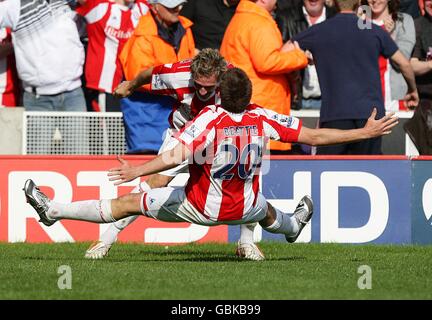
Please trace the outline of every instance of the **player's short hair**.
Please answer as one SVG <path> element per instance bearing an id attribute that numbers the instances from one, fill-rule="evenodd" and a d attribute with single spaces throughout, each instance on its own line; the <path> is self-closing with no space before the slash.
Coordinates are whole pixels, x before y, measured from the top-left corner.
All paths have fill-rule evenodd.
<path id="1" fill-rule="evenodd" d="M 233 68 L 226 71 L 222 76 L 220 86 L 220 90 L 221 104 L 224 109 L 230 112 L 236 113 L 240 113 L 244 111 L 247 106 L 249 105 L 252 94 L 252 84 L 248 76 L 242 69 L 238 68 Z"/>
<path id="2" fill-rule="evenodd" d="M 191 66 L 191 73 L 193 78 L 196 79 L 200 77 L 210 77 L 216 75 L 217 80 L 219 81 L 222 75 L 227 69 L 227 62 L 223 57 L 218 50 L 209 48 L 202 49 L 193 59 Z"/>
<path id="3" fill-rule="evenodd" d="M 338 3 L 341 10 L 354 10 L 358 4 L 360 2 L 357 0 L 338 0 Z"/>

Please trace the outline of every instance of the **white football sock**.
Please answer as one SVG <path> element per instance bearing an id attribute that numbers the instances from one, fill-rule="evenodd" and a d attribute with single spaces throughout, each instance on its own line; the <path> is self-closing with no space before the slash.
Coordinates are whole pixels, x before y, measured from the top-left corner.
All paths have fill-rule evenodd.
<path id="1" fill-rule="evenodd" d="M 139 215 L 133 215 L 135 216 L 130 216 L 117 221 L 111 224 L 107 230 L 100 236 L 100 241 L 104 242 L 105 244 L 110 245 L 114 243 L 117 239 L 118 234 L 127 226 L 137 219 Z M 132 193 L 138 193 L 147 191 L 151 189 L 147 182 L 142 182 L 130 192 Z"/>
<path id="2" fill-rule="evenodd" d="M 267 227 L 262 227 L 267 231 L 273 233 L 279 233 L 284 234 L 288 236 L 293 236 L 293 235 L 297 234 L 298 230 L 299 230 L 299 226 L 294 216 L 289 216 L 291 215 L 286 214 L 275 208 L 274 208 L 276 212 L 276 219 L 273 224 Z"/>
<path id="3" fill-rule="evenodd" d="M 48 209 L 47 216 L 48 218 L 54 220 L 64 219 L 79 220 L 100 223 L 107 223 L 116 221 L 112 215 L 111 204 L 111 200 L 106 199 L 102 200 L 93 200 L 81 201 L 73 202 L 69 204 L 64 204 L 51 201 L 49 211 Z"/>
<path id="4" fill-rule="evenodd" d="M 257 224 L 258 223 L 252 223 L 248 224 L 244 224 L 240 225 L 240 242 L 243 243 L 249 243 L 253 244 L 254 242 L 253 238 L 254 230 Z"/>

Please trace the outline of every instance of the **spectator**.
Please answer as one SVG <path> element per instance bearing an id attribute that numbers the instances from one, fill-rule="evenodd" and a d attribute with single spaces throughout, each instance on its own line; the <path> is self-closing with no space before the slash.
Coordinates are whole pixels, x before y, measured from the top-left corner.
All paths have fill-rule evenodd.
<path id="1" fill-rule="evenodd" d="M 391 58 L 392 62 L 400 69 L 408 84 L 407 106 L 413 109 L 418 103 L 418 95 L 412 69 L 408 61 L 398 49 L 396 45 L 387 32 L 381 28 L 371 23 L 365 26 L 354 13 L 353 8 L 359 2 L 356 0 L 344 0 L 339 2 L 342 11 L 333 18 L 325 21 L 306 30 L 294 38 L 304 50 L 309 50 L 313 54 L 320 82 L 322 95 L 322 104 L 320 114 L 320 128 L 328 128 L 351 129 L 362 127 L 366 122 L 373 107 L 378 107 L 378 117 L 384 116 L 385 112 L 381 87 L 378 60 L 380 55 Z M 326 147 L 318 147 L 317 154 L 381 154 L 381 138 L 375 138 L 360 142 Z"/>
<path id="2" fill-rule="evenodd" d="M 14 107 L 20 105 L 19 91 L 19 83 L 16 70 L 15 61 L 11 39 L 10 29 L 2 28 L 0 30 L 0 107 L 4 106 L 9 107 Z"/>
<path id="3" fill-rule="evenodd" d="M 27 111 L 85 111 L 85 102 L 82 91 L 80 78 L 84 61 L 84 52 L 74 20 L 74 15 L 66 0 L 56 0 L 52 1 L 40 0 L 5 0 L 0 3 L 0 27 L 9 27 L 12 31 L 15 54 L 19 76 L 23 82 L 24 94 L 23 103 Z M 34 15 L 40 18 L 35 20 Z"/>
<path id="4" fill-rule="evenodd" d="M 76 12 L 83 17 L 87 24 L 88 44 L 85 69 L 87 105 L 94 111 L 120 111 L 120 101 L 112 96 L 113 91 L 119 84 L 123 77 L 121 66 L 120 62 L 117 57 L 127 40 L 132 34 L 141 16 L 148 12 L 148 8 L 142 0 L 115 0 L 111 1 L 87 0 L 83 4 L 77 7 Z"/>
<path id="5" fill-rule="evenodd" d="M 415 44 L 415 31 L 414 22 L 411 16 L 405 13 L 399 12 L 400 0 L 362 0 L 361 5 L 370 6 L 372 17 L 374 23 L 381 27 L 389 33 L 403 55 L 409 60 Z M 381 56 L 379 59 L 380 72 L 385 108 L 388 111 L 407 110 L 402 102 L 407 92 L 407 85 L 405 80 L 399 70 L 385 57 Z"/>
<path id="6" fill-rule="evenodd" d="M 411 64 L 415 72 L 420 98 L 420 105 L 416 110 L 413 117 L 405 124 L 404 128 L 410 136 L 421 155 L 432 155 L 432 0 L 424 0 L 425 15 L 416 19 L 415 24 L 417 37 L 414 51 L 411 60 Z"/>
<path id="7" fill-rule="evenodd" d="M 219 49 L 221 44 L 224 33 L 227 26 L 231 19 L 240 0 L 189 0 L 182 9 L 181 14 L 189 19 L 193 22 L 192 30 L 195 42 L 196 48 L 200 50 L 207 48 Z"/>
<path id="8" fill-rule="evenodd" d="M 75 21 L 76 16 L 70 6 L 76 1 L 62 0 L 5 0 L 0 3 L 0 27 L 6 27 L 11 28 L 18 75 L 22 81 L 24 90 L 23 103 L 26 111 L 86 111 L 86 106 L 81 84 L 81 78 L 84 61 L 84 52 Z M 38 135 L 35 149 L 29 152 L 41 154 L 52 153 L 52 141 L 63 141 L 62 153 L 88 153 L 88 140 L 87 131 L 79 118 L 71 120 L 61 133 L 58 128 L 52 121 L 34 117 L 28 123 L 29 130 Z"/>
<path id="9" fill-rule="evenodd" d="M 306 0 L 300 1 L 284 0 L 278 2 L 278 7 L 276 11 L 276 20 L 283 36 L 283 41 L 287 41 L 297 34 L 311 26 L 324 21 L 329 18 L 333 17 L 337 13 L 335 8 L 325 6 L 325 0 Z M 297 105 L 296 109 L 320 109 L 321 105 L 321 93 L 315 65 L 311 64 L 301 71 L 301 76 L 296 78 L 297 81 L 292 85 L 296 87 L 292 90 L 297 93 L 292 95 L 292 106 Z M 294 3 L 294 6 L 289 4 Z"/>
<path id="10" fill-rule="evenodd" d="M 415 20 L 416 38 L 416 43 L 411 60 L 411 64 L 414 70 L 421 100 L 432 100 L 432 0 L 425 0 L 425 15 Z"/>
<path id="11" fill-rule="evenodd" d="M 249 1 L 240 1 L 234 15 L 225 32 L 221 47 L 221 54 L 229 61 L 246 72 L 252 81 L 253 86 L 252 101 L 281 114 L 289 115 L 291 95 L 287 74 L 305 67 L 307 63 L 306 55 L 300 49 L 296 48 L 290 43 L 283 44 L 281 34 L 271 14 L 276 7 L 276 0 L 254 0 Z M 270 148 L 273 153 L 285 152 L 291 149 L 291 145 L 275 141 L 270 142 Z"/>
<path id="12" fill-rule="evenodd" d="M 127 42 L 120 55 L 120 59 L 126 79 L 131 80 L 137 76 L 139 72 L 152 66 L 174 62 L 193 57 L 195 53 L 195 47 L 191 29 L 192 24 L 190 20 L 178 15 L 185 0 L 149 0 L 150 11 L 140 19 L 139 23 L 132 36 Z M 163 141 L 162 137 L 164 132 L 168 127 L 168 116 L 172 109 L 175 100 L 170 97 L 150 93 L 150 84 L 140 88 L 141 92 L 136 92 L 127 98 L 122 99 L 121 104 L 126 130 L 128 153 L 153 153 L 157 152 Z"/>

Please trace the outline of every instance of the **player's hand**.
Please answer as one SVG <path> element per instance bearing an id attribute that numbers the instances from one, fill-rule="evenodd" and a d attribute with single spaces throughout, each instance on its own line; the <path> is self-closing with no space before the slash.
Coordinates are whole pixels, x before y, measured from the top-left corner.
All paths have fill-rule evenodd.
<path id="1" fill-rule="evenodd" d="M 115 89 L 113 93 L 113 96 L 117 98 L 123 98 L 127 97 L 133 93 L 131 81 L 124 81 L 118 85 Z"/>
<path id="2" fill-rule="evenodd" d="M 377 110 L 378 109 L 374 108 L 364 128 L 365 130 L 366 128 L 369 138 L 372 138 L 380 136 L 389 134 L 391 133 L 391 129 L 397 125 L 399 121 L 399 117 L 396 117 L 394 112 L 389 113 L 380 119 L 376 120 Z"/>
<path id="3" fill-rule="evenodd" d="M 109 181 L 114 181 L 114 185 L 119 185 L 133 180 L 139 176 L 136 167 L 132 167 L 127 161 L 123 159 L 119 156 L 117 156 L 118 161 L 121 163 L 121 166 L 110 169 L 108 173 Z"/>
<path id="4" fill-rule="evenodd" d="M 412 110 L 413 109 L 417 107 L 419 103 L 419 97 L 417 89 L 416 91 L 409 93 L 404 97 L 404 99 L 406 103 L 407 108 Z"/>

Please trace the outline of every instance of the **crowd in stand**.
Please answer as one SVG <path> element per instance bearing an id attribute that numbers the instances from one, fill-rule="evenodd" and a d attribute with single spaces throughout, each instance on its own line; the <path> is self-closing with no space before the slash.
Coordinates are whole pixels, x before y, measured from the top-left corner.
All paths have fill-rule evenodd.
<path id="1" fill-rule="evenodd" d="M 232 64 L 246 71 L 253 84 L 253 102 L 283 114 L 290 114 L 291 109 L 310 109 L 321 110 L 320 127 L 353 128 L 361 125 L 364 118 L 356 104 L 362 104 L 367 108 L 382 104 L 381 114 L 385 111 L 416 110 L 413 118 L 404 127 L 421 154 L 432 154 L 432 0 L 204 0 L 90 0 L 0 0 L 0 106 L 10 107 L 23 106 L 26 111 L 93 111 L 98 112 L 123 111 L 129 153 L 156 153 L 163 141 L 162 136 L 169 126 L 168 117 L 176 102 L 170 96 L 153 94 L 147 84 L 126 98 L 118 99 L 113 95 L 115 88 L 124 80 L 131 80 L 147 68 L 191 58 L 204 48 L 220 49 L 223 56 Z M 353 11 L 358 31 L 369 29 L 371 34 L 367 41 L 377 41 L 379 57 L 375 60 L 375 52 L 366 45 L 358 50 L 348 43 L 359 39 L 346 27 L 350 22 L 340 18 L 349 12 L 347 2 Z M 365 147 L 323 149 L 321 154 L 380 154 L 382 148 L 379 144 Z M 290 144 L 276 143 L 270 147 L 273 153 L 290 153 Z M 342 33 L 347 40 L 333 43 Z M 416 82 L 410 80 L 412 70 Z M 356 79 L 343 78 L 344 74 Z M 364 38 L 365 32 L 357 34 Z"/>

